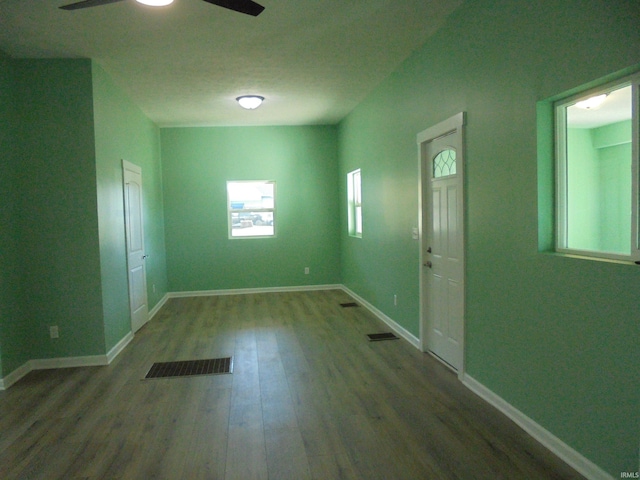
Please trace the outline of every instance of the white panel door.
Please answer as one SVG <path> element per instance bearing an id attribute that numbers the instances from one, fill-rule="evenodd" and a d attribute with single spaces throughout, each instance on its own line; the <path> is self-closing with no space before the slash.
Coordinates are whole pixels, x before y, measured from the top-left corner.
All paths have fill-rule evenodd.
<path id="1" fill-rule="evenodd" d="M 123 160 L 124 196 L 125 224 L 129 294 L 131 318 L 131 326 L 134 333 L 142 327 L 148 320 L 148 311 L 146 281 L 144 237 L 143 224 L 142 181 L 140 167 Z"/>
<path id="2" fill-rule="evenodd" d="M 464 344 L 464 251 L 462 157 L 462 127 L 440 133 L 436 130 L 430 130 L 434 137 L 421 142 L 422 227 L 423 231 L 421 252 L 422 264 L 421 284 L 423 348 L 434 354 L 458 371 L 463 368 Z"/>

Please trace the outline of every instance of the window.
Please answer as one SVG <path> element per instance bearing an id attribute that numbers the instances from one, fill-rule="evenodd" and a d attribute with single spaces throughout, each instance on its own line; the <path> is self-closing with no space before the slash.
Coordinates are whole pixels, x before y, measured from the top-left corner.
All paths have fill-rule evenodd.
<path id="1" fill-rule="evenodd" d="M 362 211 L 361 188 L 361 173 L 360 168 L 347 174 L 348 211 L 348 225 L 349 235 L 362 238 Z"/>
<path id="2" fill-rule="evenodd" d="M 439 153 L 433 160 L 433 168 L 432 177 L 434 179 L 456 174 L 456 151 L 453 149 L 446 149 Z"/>
<path id="3" fill-rule="evenodd" d="M 275 236 L 275 181 L 227 181 L 229 238 L 266 237 Z"/>
<path id="4" fill-rule="evenodd" d="M 621 81 L 579 94 L 555 103 L 557 176 L 556 181 L 556 212 L 557 218 L 556 251 L 605 258 L 627 260 L 639 260 L 638 245 L 638 89 L 640 75 L 634 75 Z"/>

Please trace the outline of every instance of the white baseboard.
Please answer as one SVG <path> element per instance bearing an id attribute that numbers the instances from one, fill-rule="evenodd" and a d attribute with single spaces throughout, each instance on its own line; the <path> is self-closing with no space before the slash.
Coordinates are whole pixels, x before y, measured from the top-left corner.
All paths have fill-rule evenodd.
<path id="1" fill-rule="evenodd" d="M 94 366 L 103 366 L 108 364 L 106 355 L 96 355 L 92 356 L 68 357 L 63 357 L 44 359 L 34 359 L 29 361 L 30 367 L 30 371 L 35 370 L 81 367 Z"/>
<path id="2" fill-rule="evenodd" d="M 0 390 L 4 390 L 7 389 L 17 382 L 30 372 L 31 369 L 28 361 L 26 363 L 14 370 L 5 377 L 0 380 Z"/>
<path id="3" fill-rule="evenodd" d="M 593 480 L 613 480 L 614 477 L 609 474 L 541 426 L 486 387 L 465 373 L 460 380 L 468 388 L 508 417 L 540 443 L 573 468 L 588 479 Z"/>
<path id="4" fill-rule="evenodd" d="M 150 321 L 158 312 L 164 305 L 167 301 L 169 298 L 169 294 L 165 294 L 159 302 L 149 311 L 148 316 L 148 320 Z"/>
<path id="5" fill-rule="evenodd" d="M 268 293 L 287 292 L 306 291 L 329 290 L 341 289 L 344 287 L 339 284 L 329 284 L 325 285 L 313 285 L 299 286 L 277 287 L 255 288 L 229 289 L 198 291 L 191 291 L 171 292 L 166 295 L 169 298 L 177 298 L 201 296 L 241 295 L 245 294 Z"/>
<path id="6" fill-rule="evenodd" d="M 68 357 L 44 359 L 34 359 L 30 360 L 0 380 L 0 390 L 6 390 L 25 376 L 32 371 L 39 370 L 63 368 L 84 367 L 89 366 L 102 366 L 108 364 L 107 355 L 96 355 L 94 356 Z"/>
<path id="7" fill-rule="evenodd" d="M 345 286 L 341 284 L 340 288 L 346 293 L 351 296 L 387 325 L 397 334 L 406 340 L 412 345 L 418 349 L 421 350 L 420 340 L 403 327 L 367 301 Z"/>
<path id="8" fill-rule="evenodd" d="M 127 345 L 133 340 L 134 336 L 133 332 L 129 332 L 106 354 L 107 364 L 110 364 L 117 355 L 122 352 Z"/>
<path id="9" fill-rule="evenodd" d="M 118 354 L 130 343 L 133 338 L 133 333 L 130 332 L 122 339 L 105 355 L 99 355 L 72 357 L 63 357 L 44 359 L 34 359 L 30 360 L 3 378 L 0 378 L 0 390 L 6 390 L 25 376 L 32 371 L 37 370 L 64 368 L 104 366 L 109 365 Z"/>

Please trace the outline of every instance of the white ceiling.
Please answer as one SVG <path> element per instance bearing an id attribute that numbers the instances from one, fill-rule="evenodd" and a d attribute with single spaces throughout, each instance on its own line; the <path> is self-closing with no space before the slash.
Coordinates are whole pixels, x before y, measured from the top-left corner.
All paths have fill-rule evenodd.
<path id="1" fill-rule="evenodd" d="M 444 23 L 448 15 L 461 4 L 463 0 L 257 0 L 266 8 L 258 18 L 244 15 L 198 0 L 176 0 L 170 7 L 154 8 L 141 5 L 132 0 L 81 10 L 67 11 L 57 8 L 75 0 L 0 0 L 0 49 L 16 58 L 63 57 L 93 58 L 148 116 L 160 126 L 276 125 L 334 124 L 346 115 L 405 59 Z M 264 104 L 255 111 L 242 110 L 234 100 L 241 94 L 258 94 L 266 97 Z"/>

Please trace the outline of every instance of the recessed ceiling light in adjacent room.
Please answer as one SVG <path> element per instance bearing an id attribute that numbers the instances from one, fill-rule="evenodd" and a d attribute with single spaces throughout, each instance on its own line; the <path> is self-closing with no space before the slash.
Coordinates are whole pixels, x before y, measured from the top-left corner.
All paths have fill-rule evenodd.
<path id="1" fill-rule="evenodd" d="M 264 100 L 264 97 L 255 95 L 246 95 L 235 98 L 238 102 L 243 108 L 251 110 L 258 108 Z"/>

